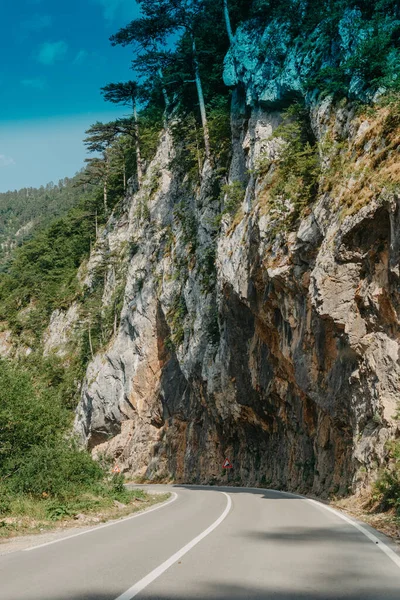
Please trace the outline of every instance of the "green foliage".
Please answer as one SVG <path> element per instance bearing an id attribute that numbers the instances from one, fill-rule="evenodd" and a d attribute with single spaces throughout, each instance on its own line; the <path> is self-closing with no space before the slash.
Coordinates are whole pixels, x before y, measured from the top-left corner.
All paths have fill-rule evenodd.
<path id="1" fill-rule="evenodd" d="M 48 519 L 52 521 L 57 521 L 61 520 L 65 518 L 69 518 L 75 516 L 68 504 L 58 502 L 54 503 L 54 502 L 47 507 L 46 512 Z"/>
<path id="2" fill-rule="evenodd" d="M 0 484 L 0 517 L 6 516 L 11 512 L 12 502 L 12 497 L 9 491 L 4 488 L 5 487 Z"/>
<path id="3" fill-rule="evenodd" d="M 210 319 L 207 334 L 208 342 L 217 348 L 220 341 L 221 334 L 219 324 L 219 318 L 218 309 L 216 305 L 212 305 L 210 310 L 209 319 Z"/>
<path id="4" fill-rule="evenodd" d="M 216 248 L 213 244 L 203 249 L 201 253 L 198 257 L 198 261 L 203 293 L 209 293 L 214 287 L 216 283 L 217 276 L 216 261 Z"/>
<path id="5" fill-rule="evenodd" d="M 350 74 L 343 66 L 325 66 L 317 71 L 313 76 L 309 78 L 305 86 L 310 90 L 318 89 L 322 97 L 332 95 L 336 100 L 347 96 L 351 79 Z"/>
<path id="6" fill-rule="evenodd" d="M 175 149 L 175 155 L 170 164 L 170 168 L 179 175 L 184 175 L 187 179 L 189 184 L 196 185 L 200 183 L 202 170 L 204 161 L 204 142 L 201 128 L 194 114 L 180 114 L 179 119 L 171 124 L 171 132 L 173 137 Z"/>
<path id="7" fill-rule="evenodd" d="M 64 217 L 56 221 L 46 229 L 40 232 L 15 252 L 7 272 L 3 274 L 0 280 L 0 318 L 8 322 L 15 334 L 19 334 L 22 330 L 31 332 L 32 338 L 39 341 L 43 329 L 47 324 L 49 316 L 53 310 L 67 307 L 78 292 L 76 274 L 83 259 L 89 255 L 91 240 L 95 239 L 95 221 L 94 214 L 97 208 L 100 216 L 101 212 L 97 197 L 85 199 Z"/>
<path id="8" fill-rule="evenodd" d="M 197 222 L 192 207 L 188 205 L 184 200 L 174 206 L 174 217 L 176 221 L 181 227 L 182 233 L 182 237 L 184 244 L 190 246 L 191 253 L 196 250 L 197 242 Z"/>
<path id="9" fill-rule="evenodd" d="M 51 395 L 40 382 L 36 382 L 36 387 L 27 371 L 4 361 L 0 361 L 0 388 L 2 392 L 0 400 L 0 477 L 9 477 L 21 468 L 28 453 L 35 447 L 43 447 L 55 445 L 58 438 L 64 430 L 69 420 L 65 411 L 60 402 Z"/>
<path id="10" fill-rule="evenodd" d="M 0 384 L 2 391 L 0 402 L 0 517 L 12 513 L 26 514 L 35 510 L 35 501 L 44 502 L 46 517 L 51 520 L 59 520 L 87 510 L 93 510 L 98 505 L 111 504 L 114 499 L 126 502 L 132 501 L 132 494 L 125 489 L 123 475 L 114 475 L 107 480 L 105 470 L 109 466 L 93 461 L 89 453 L 78 448 L 72 439 L 66 435 L 70 425 L 70 414 L 44 378 L 33 377 L 23 366 L 9 363 L 3 360 L 0 364 Z"/>
<path id="11" fill-rule="evenodd" d="M 389 467 L 382 471 L 374 486 L 374 491 L 375 499 L 379 501 L 382 509 L 387 510 L 393 507 L 400 518 L 400 441 L 394 441 L 389 444 L 390 458 L 390 462 Z"/>
<path id="12" fill-rule="evenodd" d="M 115 493 L 120 494 L 124 494 L 125 490 L 124 484 L 125 478 L 123 473 L 114 473 L 112 477 L 111 484 L 112 489 Z"/>
<path id="13" fill-rule="evenodd" d="M 163 128 L 163 117 L 162 110 L 156 105 L 154 106 L 149 106 L 142 110 L 139 117 L 139 136 L 141 155 L 143 161 L 147 164 L 154 158 L 160 139 L 160 134 Z"/>
<path id="14" fill-rule="evenodd" d="M 179 347 L 182 343 L 184 339 L 185 327 L 184 328 L 186 317 L 188 312 L 186 303 L 183 294 L 181 294 L 176 296 L 172 305 L 167 315 L 167 321 L 171 329 L 171 333 L 170 340 L 174 347 Z"/>
<path id="15" fill-rule="evenodd" d="M 283 30 L 291 36 L 291 45 L 296 45 L 306 53 L 312 52 L 313 58 L 312 72 L 307 83 L 307 88 L 312 91 L 316 89 L 324 95 L 332 94 L 338 98 L 349 96 L 350 83 L 355 74 L 359 78 L 357 82 L 357 93 L 368 90 L 373 92 L 383 86 L 388 89 L 398 89 L 400 84 L 398 75 L 400 60 L 400 9 L 397 0 L 385 0 L 373 2 L 369 0 L 297 0 L 252 0 L 250 14 L 253 18 L 247 26 L 264 28 L 266 24 L 275 19 L 278 38 L 276 42 L 271 44 L 272 30 L 263 53 L 279 63 L 279 50 L 279 40 Z M 356 9 L 360 15 L 353 17 L 355 29 L 364 30 L 365 34 L 360 36 L 359 42 L 353 44 L 352 55 L 344 57 L 341 51 L 340 22 L 348 9 Z"/>
<path id="16" fill-rule="evenodd" d="M 244 186 L 241 181 L 235 181 L 230 184 L 227 184 L 222 187 L 222 196 L 224 199 L 224 203 L 223 214 L 227 214 L 233 217 L 236 215 L 244 200 L 246 191 Z"/>
<path id="17" fill-rule="evenodd" d="M 258 170 L 259 175 L 267 174 L 270 179 L 268 194 L 271 204 L 279 209 L 284 217 L 286 209 L 284 204 L 287 199 L 291 202 L 291 212 L 286 214 L 287 225 L 293 224 L 297 219 L 305 207 L 309 205 L 315 197 L 318 187 L 318 181 L 320 173 L 318 150 L 312 132 L 307 111 L 301 104 L 294 104 L 285 112 L 283 121 L 274 132 L 274 137 L 283 140 L 283 144 L 278 160 L 265 162 L 262 158 Z"/>
<path id="18" fill-rule="evenodd" d="M 103 471 L 91 458 L 89 454 L 78 449 L 73 442 L 65 437 L 70 421 L 69 414 L 51 388 L 46 387 L 43 380 L 34 380 L 29 372 L 21 366 L 9 364 L 5 361 L 0 361 L 0 384 L 2 391 L 0 402 L 0 480 L 8 491 L 8 495 L 22 493 L 38 497 L 42 496 L 65 497 L 77 490 L 89 486 L 103 477 Z M 2 512 L 6 511 L 8 507 L 3 505 Z"/>
<path id="19" fill-rule="evenodd" d="M 220 94 L 214 97 L 208 107 L 208 113 L 210 136 L 211 147 L 214 161 L 220 168 L 228 170 L 232 150 L 231 137 L 231 126 L 230 93 L 224 95 Z"/>
<path id="20" fill-rule="evenodd" d="M 77 489 L 83 489 L 102 479 L 104 474 L 100 467 L 86 451 L 79 450 L 72 444 L 60 439 L 48 446 L 35 445 L 26 454 L 18 469 L 10 480 L 9 486 L 12 491 L 19 493 L 31 494 L 32 496 L 39 497 L 43 494 L 59 498 L 68 497 L 74 494 Z"/>
<path id="21" fill-rule="evenodd" d="M 18 191 L 12 191 L 0 194 L 0 271 L 4 270 L 4 266 L 10 254 L 11 249 L 15 244 L 19 245 L 46 226 L 55 219 L 63 216 L 84 197 L 91 195 L 91 190 L 78 188 L 77 184 L 80 174 L 72 178 L 61 179 L 58 184 L 50 183 L 37 189 L 33 188 L 25 188 Z"/>

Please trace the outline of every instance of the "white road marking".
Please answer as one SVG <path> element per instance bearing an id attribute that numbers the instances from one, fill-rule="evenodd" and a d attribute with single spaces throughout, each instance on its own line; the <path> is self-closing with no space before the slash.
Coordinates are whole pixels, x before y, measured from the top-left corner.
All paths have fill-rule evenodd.
<path id="1" fill-rule="evenodd" d="M 380 539 L 359 523 L 353 519 L 345 515 L 339 511 L 323 503 L 306 497 L 301 495 L 288 492 L 284 492 L 263 488 L 241 488 L 244 490 L 246 489 L 258 491 L 266 491 L 278 494 L 282 494 L 306 501 L 317 506 L 318 507 L 330 512 L 343 520 L 355 528 L 359 531 L 375 544 L 376 547 L 385 554 L 400 568 L 400 556 L 389 547 L 384 541 Z"/>
<path id="2" fill-rule="evenodd" d="M 371 541 L 373 542 L 378 549 L 384 553 L 400 568 L 400 556 L 396 553 L 384 542 L 356 521 L 348 517 L 342 513 L 336 510 L 331 507 L 321 503 L 312 499 L 306 499 L 308 503 L 316 504 L 317 506 L 322 508 L 332 513 L 357 529 Z"/>
<path id="3" fill-rule="evenodd" d="M 134 515 L 104 524 L 105 525 L 96 526 L 90 529 L 65 537 L 61 538 L 45 543 L 36 546 L 23 549 L 22 551 L 27 552 L 48 546 L 57 543 L 97 531 L 104 528 L 117 525 L 123 522 L 137 518 L 143 516 L 160 509 L 165 507 L 175 501 L 179 497 L 175 492 L 171 492 L 172 498 L 165 502 L 148 510 L 144 510 Z"/>
<path id="4" fill-rule="evenodd" d="M 253 490 L 257 492 L 264 491 L 270 492 L 278 494 L 282 494 L 306 501 L 315 505 L 332 513 L 357 529 L 371 541 L 374 543 L 377 548 L 385 554 L 400 568 L 400 556 L 394 551 L 384 542 L 352 518 L 348 517 L 339 511 L 325 504 L 298 494 L 265 488 L 258 488 L 250 487 L 248 488 L 236 488 L 244 491 L 249 490 Z M 193 487 L 188 485 L 186 487 Z M 116 600 L 120 600 L 118 597 Z"/>
<path id="5" fill-rule="evenodd" d="M 232 501 L 229 495 L 224 492 L 220 492 L 227 497 L 227 505 L 224 511 L 218 519 L 213 524 L 178 551 L 168 559 L 152 571 L 146 576 L 122 594 L 115 600 L 130 600 L 139 594 L 144 589 L 160 576 L 175 563 L 187 553 L 195 546 L 213 531 L 222 523 L 229 513 L 232 505 Z"/>

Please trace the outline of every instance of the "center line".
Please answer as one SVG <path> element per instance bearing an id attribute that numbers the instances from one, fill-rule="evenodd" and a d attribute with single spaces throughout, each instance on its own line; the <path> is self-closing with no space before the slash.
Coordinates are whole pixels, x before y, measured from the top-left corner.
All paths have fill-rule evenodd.
<path id="1" fill-rule="evenodd" d="M 227 504 L 225 510 L 215 522 L 200 534 L 179 550 L 167 560 L 157 567 L 146 576 L 118 597 L 116 600 L 130 600 L 139 594 L 144 589 L 160 576 L 201 541 L 213 531 L 225 520 L 231 509 L 232 501 L 229 495 L 224 492 L 220 492 L 227 497 Z"/>

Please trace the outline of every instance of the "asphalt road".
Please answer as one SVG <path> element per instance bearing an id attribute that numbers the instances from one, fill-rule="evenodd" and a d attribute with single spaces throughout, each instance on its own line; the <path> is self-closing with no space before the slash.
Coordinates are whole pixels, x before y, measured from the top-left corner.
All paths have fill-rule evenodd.
<path id="1" fill-rule="evenodd" d="M 145 600 L 248 600 L 400 600 L 400 556 L 393 551 L 385 538 L 365 526 L 353 525 L 351 521 L 312 501 L 273 491 L 238 488 L 159 487 L 174 492 L 169 503 L 149 512 L 54 543 L 0 556 L 0 600 L 129 600 L 134 597 Z"/>

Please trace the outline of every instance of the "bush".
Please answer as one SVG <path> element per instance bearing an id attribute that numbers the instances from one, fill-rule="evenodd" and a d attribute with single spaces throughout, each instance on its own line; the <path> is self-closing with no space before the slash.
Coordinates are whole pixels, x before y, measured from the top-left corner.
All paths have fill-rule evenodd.
<path id="1" fill-rule="evenodd" d="M 222 191 L 223 198 L 225 199 L 223 213 L 228 215 L 235 216 L 244 200 L 246 191 L 243 183 L 239 181 L 234 182 L 223 186 Z"/>
<path id="2" fill-rule="evenodd" d="M 85 451 L 78 450 L 63 440 L 59 440 L 56 444 L 49 446 L 34 446 L 25 457 L 18 470 L 10 482 L 11 489 L 18 493 L 27 493 L 36 497 L 47 496 L 65 498 L 76 493 L 78 489 L 86 489 L 102 479 L 104 474 L 100 466 L 92 460 L 91 456 Z"/>
<path id="3" fill-rule="evenodd" d="M 268 195 L 271 205 L 279 208 L 281 215 L 285 213 L 284 201 L 289 199 L 293 211 L 287 216 L 288 224 L 295 222 L 300 215 L 303 209 L 313 201 L 318 190 L 318 183 L 320 172 L 320 168 L 317 145 L 313 135 L 307 110 L 300 103 L 295 103 L 285 111 L 283 121 L 274 132 L 274 137 L 283 140 L 283 145 L 278 159 L 268 163 L 270 180 Z M 258 175 L 265 175 L 267 166 L 263 157 L 259 157 L 261 166 L 257 168 Z"/>
<path id="4" fill-rule="evenodd" d="M 390 464 L 388 468 L 382 471 L 374 486 L 374 492 L 375 499 L 379 500 L 382 509 L 387 510 L 391 508 L 395 509 L 398 516 L 400 517 L 400 441 L 390 443 Z"/>
<path id="5" fill-rule="evenodd" d="M 0 364 L 0 388 L 2 392 L 0 400 L 0 476 L 5 494 L 0 509 L 3 513 L 9 509 L 9 498 L 16 494 L 27 494 L 37 497 L 55 497 L 62 498 L 76 494 L 80 490 L 89 489 L 104 478 L 104 472 L 98 463 L 94 462 L 87 452 L 78 449 L 72 440 L 67 440 L 65 436 L 70 423 L 69 413 L 62 405 L 56 395 L 39 378 L 33 383 L 31 374 L 20 366 L 12 365 L 3 360 Z"/>
<path id="6" fill-rule="evenodd" d="M 2 392 L 0 400 L 0 476 L 8 478 L 13 472 L 18 470 L 22 462 L 30 451 L 32 447 L 40 445 L 52 445 L 68 423 L 67 413 L 55 399 L 51 396 L 47 390 L 35 387 L 27 372 L 4 361 L 0 361 L 0 388 Z"/>
<path id="7" fill-rule="evenodd" d="M 9 514 L 11 510 L 11 497 L 9 492 L 5 487 L 0 484 L 0 518 Z"/>

